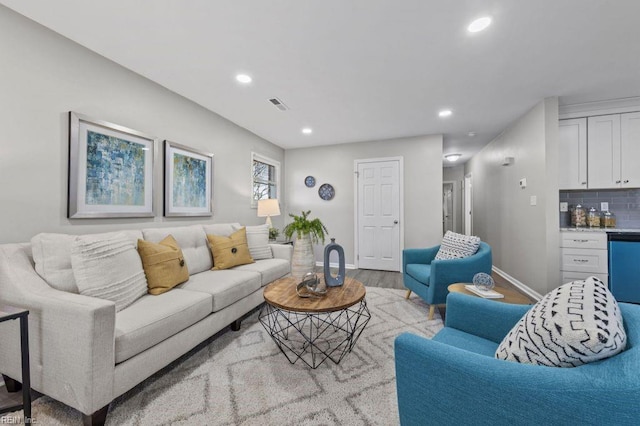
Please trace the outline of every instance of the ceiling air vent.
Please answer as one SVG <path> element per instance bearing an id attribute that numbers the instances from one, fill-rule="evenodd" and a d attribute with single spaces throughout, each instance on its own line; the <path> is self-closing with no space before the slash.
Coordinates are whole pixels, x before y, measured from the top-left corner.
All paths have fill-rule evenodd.
<path id="1" fill-rule="evenodd" d="M 285 111 L 289 109 L 282 101 L 277 98 L 273 98 L 269 99 L 270 104 L 271 103 L 277 108 L 282 111 Z"/>

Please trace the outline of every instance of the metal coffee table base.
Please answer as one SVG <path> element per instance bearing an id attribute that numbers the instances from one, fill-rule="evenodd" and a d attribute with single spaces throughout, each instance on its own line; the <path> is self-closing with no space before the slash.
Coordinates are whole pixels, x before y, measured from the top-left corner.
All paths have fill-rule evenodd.
<path id="1" fill-rule="evenodd" d="M 310 367 L 314 369 L 321 365 L 327 358 L 338 364 L 346 354 L 350 352 L 370 319 L 370 314 L 364 298 L 359 303 L 347 308 L 333 312 L 297 312 L 284 310 L 266 303 L 261 309 L 259 316 L 259 320 L 282 352 L 293 365 L 300 359 Z"/>

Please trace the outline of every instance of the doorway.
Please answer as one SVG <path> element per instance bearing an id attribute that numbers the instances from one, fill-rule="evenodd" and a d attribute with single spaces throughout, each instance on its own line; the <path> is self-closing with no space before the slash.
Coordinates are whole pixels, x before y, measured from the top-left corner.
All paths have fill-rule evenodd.
<path id="1" fill-rule="evenodd" d="M 455 182 L 449 181 L 445 181 L 443 184 L 443 197 L 442 201 L 443 215 L 443 236 L 447 231 L 458 232 L 456 224 L 456 197 Z"/>
<path id="2" fill-rule="evenodd" d="M 356 268 L 392 271 L 400 271 L 401 261 L 401 252 L 404 244 L 403 237 L 403 161 L 402 157 L 354 160 L 355 182 L 355 225 Z"/>
<path id="3" fill-rule="evenodd" d="M 464 204 L 463 208 L 464 214 L 464 231 L 466 235 L 472 235 L 473 229 L 472 230 L 473 216 L 473 210 L 472 187 L 472 174 L 467 174 L 464 178 Z"/>

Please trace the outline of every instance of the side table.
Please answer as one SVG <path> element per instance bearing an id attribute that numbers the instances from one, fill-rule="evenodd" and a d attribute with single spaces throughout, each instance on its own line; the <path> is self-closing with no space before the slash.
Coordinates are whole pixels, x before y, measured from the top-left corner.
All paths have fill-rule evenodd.
<path id="1" fill-rule="evenodd" d="M 489 299 L 487 300 L 493 300 L 498 302 L 514 304 L 534 304 L 527 296 L 509 288 L 495 286 L 493 290 L 503 295 L 503 298 Z M 465 289 L 465 283 L 456 283 L 448 286 L 448 292 L 454 292 L 461 293 L 477 297 L 482 297 Z"/>
<path id="2" fill-rule="evenodd" d="M 0 414 L 23 409 L 24 413 L 24 424 L 31 424 L 33 419 L 31 417 L 31 397 L 30 376 L 29 353 L 28 330 L 28 317 L 29 311 L 27 310 L 7 305 L 0 305 L 0 322 L 19 319 L 20 323 L 21 356 L 22 370 L 22 404 L 18 405 L 0 408 Z"/>

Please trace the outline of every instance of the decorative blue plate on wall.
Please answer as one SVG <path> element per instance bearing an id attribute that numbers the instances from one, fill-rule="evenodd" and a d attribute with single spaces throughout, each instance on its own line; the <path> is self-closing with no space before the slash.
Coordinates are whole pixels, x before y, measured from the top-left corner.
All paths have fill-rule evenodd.
<path id="1" fill-rule="evenodd" d="M 327 201 L 333 199 L 335 195 L 335 191 L 332 185 L 325 183 L 320 186 L 318 192 L 320 198 Z"/>
<path id="2" fill-rule="evenodd" d="M 307 176 L 305 179 L 305 185 L 310 188 L 314 187 L 316 183 L 316 181 L 314 177 L 312 176 Z"/>

